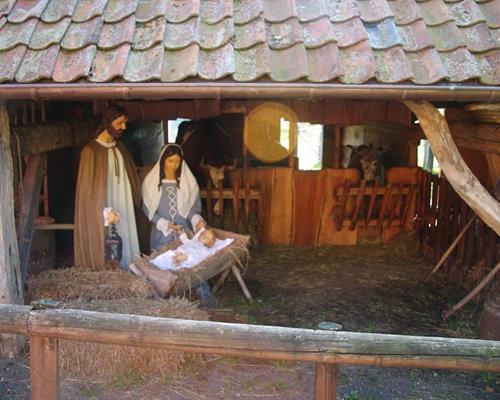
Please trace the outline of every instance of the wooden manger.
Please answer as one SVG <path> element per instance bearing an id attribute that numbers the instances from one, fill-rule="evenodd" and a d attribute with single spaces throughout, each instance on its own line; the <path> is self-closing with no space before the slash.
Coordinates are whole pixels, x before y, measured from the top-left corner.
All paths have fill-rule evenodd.
<path id="1" fill-rule="evenodd" d="M 240 269 L 243 269 L 248 256 L 248 247 L 250 243 L 250 236 L 222 230 L 214 229 L 218 239 L 234 238 L 234 240 L 230 245 L 218 251 L 214 254 L 192 268 L 180 269 L 176 271 L 165 270 L 161 270 L 154 266 L 150 261 L 163 252 L 177 248 L 182 243 L 179 241 L 174 241 L 164 246 L 161 250 L 154 252 L 149 256 L 143 257 L 129 266 L 130 270 L 136 274 L 145 278 L 154 288 L 161 297 L 166 297 L 174 295 L 183 295 L 202 282 L 217 276 L 220 276 L 213 288 L 214 293 L 219 288 L 230 272 L 235 276 L 245 296 L 249 300 L 253 300 L 241 275 Z"/>

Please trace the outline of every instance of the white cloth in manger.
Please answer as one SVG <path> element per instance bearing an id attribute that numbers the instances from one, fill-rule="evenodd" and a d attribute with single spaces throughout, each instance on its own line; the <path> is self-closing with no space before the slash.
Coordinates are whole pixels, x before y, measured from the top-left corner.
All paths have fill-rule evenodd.
<path id="1" fill-rule="evenodd" d="M 177 249 L 169 250 L 159 255 L 152 260 L 151 263 L 161 270 L 172 270 L 172 271 L 194 267 L 207 258 L 213 255 L 220 250 L 230 245 L 235 240 L 232 238 L 227 238 L 223 240 L 217 239 L 212 247 L 208 248 L 199 241 L 199 236 L 205 231 L 202 228 L 191 240 L 184 234 L 180 235 L 180 239 L 182 243 Z M 177 251 L 180 251 L 188 256 L 187 259 L 179 263 L 175 263 L 174 258 Z"/>

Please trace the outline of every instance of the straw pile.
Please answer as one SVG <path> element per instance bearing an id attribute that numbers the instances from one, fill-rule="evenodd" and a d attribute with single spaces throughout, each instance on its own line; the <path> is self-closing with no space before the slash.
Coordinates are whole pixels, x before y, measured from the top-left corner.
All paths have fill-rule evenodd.
<path id="1" fill-rule="evenodd" d="M 132 274 L 119 271 L 92 271 L 80 268 L 67 268 L 69 269 L 53 270 L 44 271 L 31 279 L 29 285 L 31 298 L 36 299 L 44 299 L 48 298 L 61 301 L 65 301 L 75 299 L 107 299 L 130 298 L 147 298 L 153 296 L 153 291 L 150 285 L 143 279 Z"/>
<path id="2" fill-rule="evenodd" d="M 116 381 L 117 377 L 128 377 L 132 376 L 143 377 L 153 374 L 168 377 L 181 373 L 184 362 L 198 362 L 202 359 L 201 355 L 165 350 L 83 342 L 65 340 L 61 340 L 59 345 L 60 365 L 60 370 L 63 376 L 72 378 L 83 377 L 107 381 L 112 380 Z M 78 309 L 105 312 L 125 313 L 151 316 L 201 320 L 208 320 L 208 314 L 198 308 L 197 304 L 181 298 L 171 298 L 166 300 L 126 299 L 84 302 L 72 302 L 65 304 L 65 308 Z"/>
<path id="3" fill-rule="evenodd" d="M 78 268 L 47 271 L 33 278 L 30 282 L 31 296 L 35 299 L 44 299 L 48 298 L 62 302 L 60 306 L 63 308 L 175 318 L 201 320 L 208 320 L 208 314 L 198 308 L 198 304 L 181 298 L 171 298 L 167 300 L 151 299 L 152 290 L 149 284 L 140 277 L 119 271 L 90 271 Z M 137 377 L 141 379 L 150 374 L 158 374 L 165 377 L 181 373 L 184 362 L 201 360 L 201 356 L 172 351 L 75 341 L 61 340 L 59 347 L 60 370 L 63 377 L 97 379 L 107 381 L 115 381 L 121 377 Z"/>

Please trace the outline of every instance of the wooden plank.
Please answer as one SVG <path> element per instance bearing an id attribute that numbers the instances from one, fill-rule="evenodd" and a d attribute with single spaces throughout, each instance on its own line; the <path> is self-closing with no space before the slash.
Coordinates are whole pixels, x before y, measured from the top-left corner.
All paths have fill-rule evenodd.
<path id="1" fill-rule="evenodd" d="M 413 204 L 414 206 L 416 202 L 416 195 L 418 191 L 418 187 L 416 185 L 412 185 L 408 194 L 406 197 L 404 205 L 400 223 L 400 227 L 404 227 L 409 217 L 409 211 Z"/>
<path id="2" fill-rule="evenodd" d="M 290 244 L 292 236 L 293 204 L 293 170 L 289 168 L 274 168 L 273 175 L 273 184 L 271 187 L 271 199 L 269 220 L 268 227 L 268 244 Z"/>
<path id="3" fill-rule="evenodd" d="M 365 226 L 367 226 L 371 219 L 373 212 L 377 196 L 379 192 L 379 184 L 376 180 L 374 184 L 375 185 L 371 188 L 370 201 L 365 220 Z"/>
<path id="4" fill-rule="evenodd" d="M 233 274 L 236 278 L 247 300 L 252 301 L 252 297 L 238 269 L 234 264 L 231 268 L 231 270 Z"/>
<path id="5" fill-rule="evenodd" d="M 62 224 L 54 223 L 52 224 L 36 224 L 34 227 L 35 230 L 74 230 L 74 224 Z"/>
<path id="6" fill-rule="evenodd" d="M 57 400 L 59 396 L 58 369 L 58 339 L 39 336 L 30 336 L 30 366 L 31 388 L 31 400 Z"/>
<path id="7" fill-rule="evenodd" d="M 339 369 L 338 365 L 334 364 L 317 363 L 315 367 L 315 389 L 314 400 L 335 400 L 336 398 L 338 374 Z"/>
<path id="8" fill-rule="evenodd" d="M 467 204 L 474 210 L 477 215 L 500 236 L 500 202 L 493 198 L 474 175 L 461 156 L 453 140 L 447 123 L 445 119 L 439 112 L 434 105 L 428 102 L 407 100 L 405 104 L 417 115 L 423 130 L 440 165 L 454 189 Z"/>
<path id="9" fill-rule="evenodd" d="M 37 154 L 39 155 L 30 156 L 27 165 L 24 175 L 22 184 L 23 188 L 23 193 L 19 216 L 18 217 L 18 226 L 17 231 L 20 263 L 23 282 L 25 281 L 28 271 L 29 255 L 33 231 L 35 223 L 35 219 L 38 214 L 40 192 L 46 165 L 46 154 Z"/>
<path id="10" fill-rule="evenodd" d="M 217 201 L 216 205 L 218 205 L 219 216 L 220 220 L 220 228 L 224 230 L 224 206 L 223 185 L 223 181 L 218 181 L 217 184 L 218 184 L 217 191 Z"/>

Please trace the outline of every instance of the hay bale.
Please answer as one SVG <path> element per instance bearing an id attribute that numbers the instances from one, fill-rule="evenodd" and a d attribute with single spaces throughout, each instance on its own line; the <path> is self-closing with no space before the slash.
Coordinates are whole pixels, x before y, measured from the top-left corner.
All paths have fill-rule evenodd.
<path id="1" fill-rule="evenodd" d="M 203 356 L 196 354 L 188 354 L 174 351 L 95 343 L 64 340 L 60 340 L 59 350 L 60 370 L 63 376 L 69 378 L 87 378 L 108 381 L 114 379 L 118 376 L 133 376 L 144 377 L 151 374 L 156 374 L 166 378 L 180 373 L 185 362 L 200 362 Z M 198 320 L 208 320 L 208 314 L 204 311 L 200 310 L 197 304 L 182 298 L 172 298 L 165 300 L 146 300 L 136 299 L 102 300 L 96 300 L 88 302 L 71 302 L 63 304 L 65 308 L 93 311 L 123 313 L 161 317 L 180 318 Z"/>
<path id="2" fill-rule="evenodd" d="M 36 299 L 49 298 L 60 301 L 66 301 L 76 299 L 107 299 L 130 298 L 148 298 L 153 296 L 153 288 L 143 279 L 133 274 L 117 270 L 113 270 L 93 271 L 85 269 L 72 267 L 66 269 L 45 271 L 31 278 L 29 284 L 31 298 Z"/>

